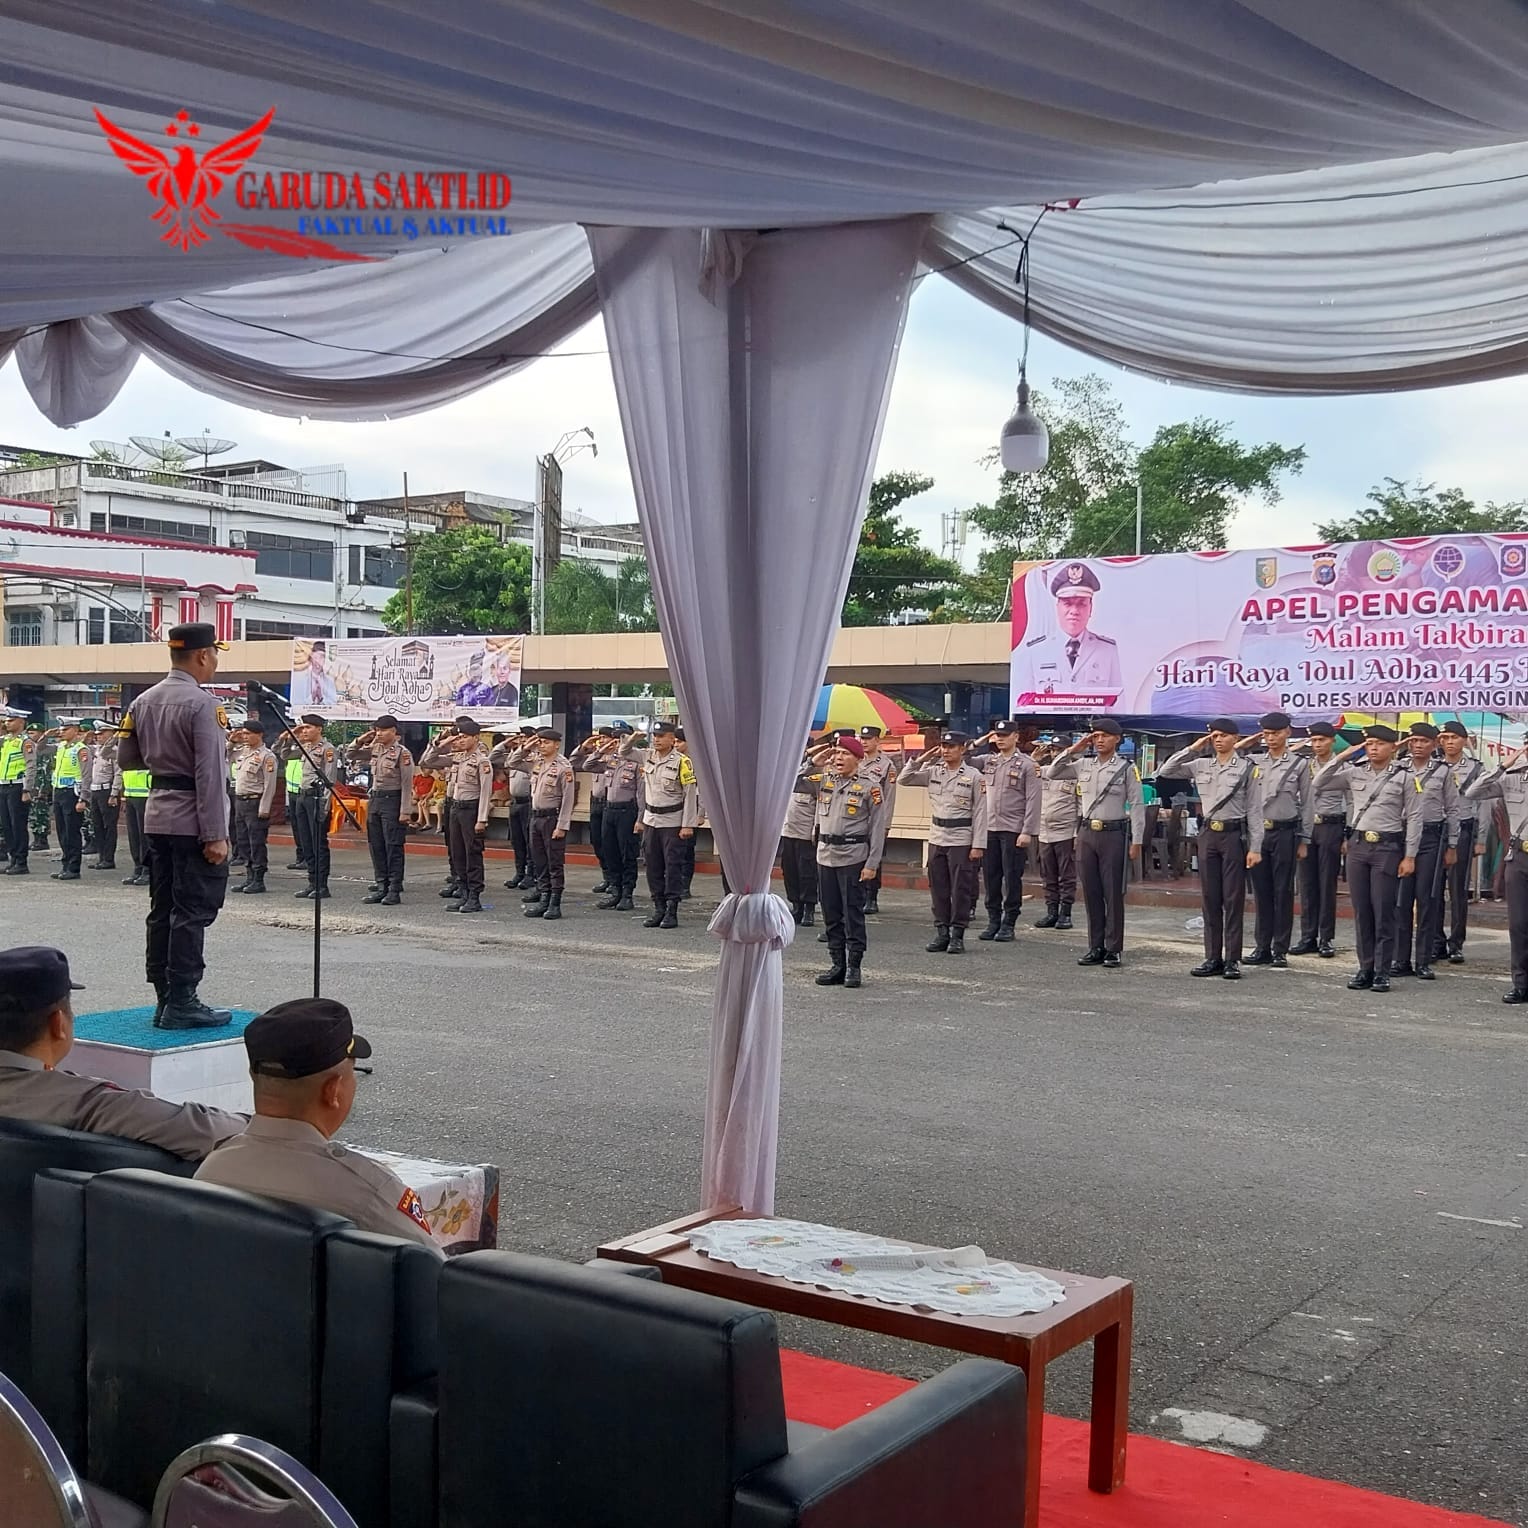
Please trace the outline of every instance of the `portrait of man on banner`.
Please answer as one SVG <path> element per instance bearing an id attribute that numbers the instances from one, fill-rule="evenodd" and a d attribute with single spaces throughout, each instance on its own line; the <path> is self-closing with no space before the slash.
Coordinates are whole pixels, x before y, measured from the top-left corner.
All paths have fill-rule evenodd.
<path id="1" fill-rule="evenodd" d="M 1075 561 L 1061 565 L 1050 579 L 1049 590 L 1055 599 L 1055 631 L 1027 638 L 1020 650 L 1022 669 L 1028 670 L 1028 683 L 1021 676 L 1015 681 L 1020 690 L 1027 688 L 1037 693 L 1093 691 L 1115 695 L 1123 688 L 1119 655 L 1116 640 L 1092 629 L 1095 595 L 1102 589 L 1098 577 L 1086 563 Z"/>

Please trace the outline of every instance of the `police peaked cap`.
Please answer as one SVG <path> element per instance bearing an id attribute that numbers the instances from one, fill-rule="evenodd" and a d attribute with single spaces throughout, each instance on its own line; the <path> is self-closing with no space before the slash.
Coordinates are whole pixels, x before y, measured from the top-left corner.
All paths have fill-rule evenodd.
<path id="1" fill-rule="evenodd" d="M 196 622 L 177 625 L 171 628 L 167 634 L 167 644 L 173 651 L 188 651 L 209 648 L 226 649 L 228 644 L 217 639 L 215 627 L 209 623 Z"/>

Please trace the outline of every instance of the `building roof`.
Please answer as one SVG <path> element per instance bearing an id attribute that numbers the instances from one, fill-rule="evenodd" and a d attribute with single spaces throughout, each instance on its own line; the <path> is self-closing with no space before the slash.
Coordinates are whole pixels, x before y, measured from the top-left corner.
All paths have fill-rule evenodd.
<path id="1" fill-rule="evenodd" d="M 98 542 L 124 543 L 187 552 L 255 559 L 259 556 L 256 551 L 194 542 L 163 539 L 115 532 L 100 532 L 60 526 L 43 526 L 32 523 L 0 519 L 0 529 L 22 530 L 34 533 L 43 532 L 49 537 L 58 536 Z M 0 501 L 17 503 L 21 501 Z"/>
<path id="2" fill-rule="evenodd" d="M 184 579 L 129 571 L 116 571 L 2 561 L 0 565 L 0 572 L 23 577 L 60 578 L 82 583 L 128 586 L 139 586 L 161 590 L 195 589 L 199 591 L 231 595 L 259 592 L 256 584 L 240 583 L 231 588 L 210 582 L 192 583 Z"/>

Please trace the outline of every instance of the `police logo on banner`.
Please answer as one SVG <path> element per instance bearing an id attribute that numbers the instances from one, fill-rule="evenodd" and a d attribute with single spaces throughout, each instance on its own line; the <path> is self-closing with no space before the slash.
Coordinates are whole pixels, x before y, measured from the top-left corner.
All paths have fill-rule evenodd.
<path id="1" fill-rule="evenodd" d="M 1511 543 L 1500 547 L 1499 563 L 1502 576 L 1510 578 L 1521 578 L 1528 570 L 1528 547 L 1521 543 Z"/>
<path id="2" fill-rule="evenodd" d="M 1337 558 L 1335 553 L 1320 553 L 1314 555 L 1312 561 L 1312 574 L 1314 582 L 1320 587 L 1329 587 L 1335 584 L 1337 575 L 1336 564 Z"/>
<path id="3" fill-rule="evenodd" d="M 1256 559 L 1255 572 L 1256 585 L 1260 588 L 1265 589 L 1272 588 L 1278 580 L 1278 562 L 1276 557 L 1260 557 Z"/>

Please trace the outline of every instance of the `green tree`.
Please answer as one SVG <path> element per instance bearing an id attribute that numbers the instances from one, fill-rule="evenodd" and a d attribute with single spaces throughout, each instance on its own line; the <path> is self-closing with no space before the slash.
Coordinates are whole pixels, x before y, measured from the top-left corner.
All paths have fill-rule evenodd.
<path id="1" fill-rule="evenodd" d="M 25 450 L 17 453 L 10 464 L 16 469 L 31 470 L 46 468 L 65 464 L 70 458 L 39 451 Z"/>
<path id="2" fill-rule="evenodd" d="M 616 611 L 619 618 L 618 630 L 656 632 L 659 626 L 651 583 L 649 565 L 644 557 L 632 556 L 623 560 L 618 569 L 616 580 Z"/>
<path id="3" fill-rule="evenodd" d="M 955 564 L 922 546 L 917 529 L 906 522 L 896 511 L 903 502 L 931 489 L 935 480 L 921 473 L 890 472 L 874 480 L 841 618 L 843 624 L 853 626 L 884 624 L 903 611 L 940 606 L 947 592 L 958 586 L 961 574 Z"/>
<path id="4" fill-rule="evenodd" d="M 1370 490 L 1366 497 L 1369 506 L 1346 518 L 1316 525 L 1317 534 L 1324 540 L 1337 542 L 1386 539 L 1454 533 L 1487 533 L 1528 530 L 1528 501 L 1511 501 L 1505 504 L 1489 502 L 1481 509 L 1458 488 L 1439 489 L 1433 484 L 1415 484 L 1387 477 L 1383 484 Z"/>
<path id="5" fill-rule="evenodd" d="M 616 583 L 592 563 L 564 557 L 546 583 L 544 614 L 545 631 L 554 634 L 609 632 L 618 629 L 615 608 Z"/>
<path id="6" fill-rule="evenodd" d="M 1205 418 L 1160 427 L 1148 445 L 1138 450 L 1126 437 L 1122 410 L 1105 379 L 1093 373 L 1075 379 L 1061 379 L 1036 404 L 1050 431 L 1050 454 L 1046 469 L 1031 475 L 1002 474 L 993 503 L 972 507 L 971 520 L 992 542 L 981 558 L 981 572 L 1001 577 L 1015 558 L 1087 557 L 1128 553 L 1135 550 L 1136 483 L 1142 486 L 1142 550 L 1150 553 L 1222 548 L 1240 500 L 1253 496 L 1276 503 L 1283 475 L 1301 470 L 1305 449 L 1271 443 L 1247 447 L 1233 437 L 1227 424 Z"/>
<path id="7" fill-rule="evenodd" d="M 529 625 L 531 572 L 531 549 L 518 543 L 502 544 L 487 527 L 472 525 L 432 534 L 419 541 L 413 557 L 412 574 L 413 628 L 419 634 L 510 633 L 525 632 Z M 407 591 L 398 590 L 385 605 L 381 618 L 391 632 L 407 630 Z"/>

